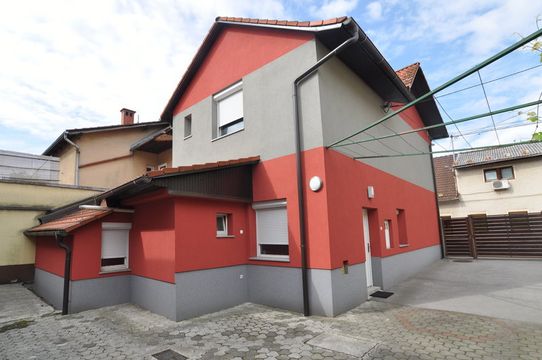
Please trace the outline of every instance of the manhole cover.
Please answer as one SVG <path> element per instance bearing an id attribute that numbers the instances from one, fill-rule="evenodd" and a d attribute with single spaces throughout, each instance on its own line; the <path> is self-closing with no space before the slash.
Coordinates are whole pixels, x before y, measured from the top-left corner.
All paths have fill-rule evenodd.
<path id="1" fill-rule="evenodd" d="M 184 360 L 188 358 L 184 356 L 179 353 L 172 350 L 171 349 L 167 349 L 167 350 L 151 355 L 155 358 L 159 360 Z"/>
<path id="2" fill-rule="evenodd" d="M 329 350 L 343 353 L 357 357 L 361 357 L 367 353 L 377 345 L 378 343 L 365 339 L 335 334 L 329 334 L 325 333 L 317 336 L 307 342 L 307 344 Z"/>

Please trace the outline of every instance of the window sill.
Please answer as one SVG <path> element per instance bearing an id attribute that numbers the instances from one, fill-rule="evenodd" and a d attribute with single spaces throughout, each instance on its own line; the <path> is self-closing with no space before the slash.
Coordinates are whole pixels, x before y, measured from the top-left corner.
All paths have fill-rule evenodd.
<path id="1" fill-rule="evenodd" d="M 284 262 L 290 262 L 289 256 L 268 256 L 260 255 L 262 256 L 250 257 L 249 260 L 262 261 Z"/>
<path id="2" fill-rule="evenodd" d="M 227 137 L 233 135 L 242 131 L 244 131 L 244 128 L 243 128 L 228 134 L 217 137 L 213 139 L 212 138 L 212 142 L 217 141 L 219 140 Z"/>
<path id="3" fill-rule="evenodd" d="M 409 244 L 401 244 L 400 243 L 399 248 L 404 248 L 409 247 Z"/>
<path id="4" fill-rule="evenodd" d="M 233 235 L 217 235 L 216 238 L 235 238 L 235 236 Z"/>
<path id="5" fill-rule="evenodd" d="M 129 272 L 132 270 L 129 268 L 122 268 L 110 269 L 106 269 L 102 268 L 99 273 L 100 275 L 103 274 L 107 274 L 125 272 Z"/>
<path id="6" fill-rule="evenodd" d="M 184 140 L 188 140 L 188 139 L 192 138 L 192 135 L 187 135 L 189 136 L 185 136 L 184 139 Z"/>

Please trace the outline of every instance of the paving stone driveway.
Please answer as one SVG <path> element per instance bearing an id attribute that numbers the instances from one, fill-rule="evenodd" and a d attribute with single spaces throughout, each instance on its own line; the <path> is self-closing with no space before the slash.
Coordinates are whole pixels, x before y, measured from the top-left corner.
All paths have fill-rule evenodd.
<path id="1" fill-rule="evenodd" d="M 335 347 L 340 349 L 340 339 L 348 339 L 370 350 L 363 355 L 363 359 L 542 359 L 542 324 L 512 321 L 459 313 L 417 308 L 373 301 L 369 301 L 353 310 L 336 318 L 307 317 L 254 304 L 247 304 L 191 320 L 176 323 L 132 305 L 121 305 L 64 316 L 50 313 L 36 319 L 25 327 L 7 330 L 0 325 L 0 359 L 154 359 L 152 355 L 168 349 L 175 351 L 191 359 L 355 359 L 351 355 L 319 347 L 315 337 L 324 334 L 335 336 L 339 339 Z"/>

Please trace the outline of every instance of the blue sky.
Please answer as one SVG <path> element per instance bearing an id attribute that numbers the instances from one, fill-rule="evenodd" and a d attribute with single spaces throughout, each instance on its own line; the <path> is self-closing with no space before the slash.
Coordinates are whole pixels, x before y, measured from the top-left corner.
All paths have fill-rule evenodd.
<path id="1" fill-rule="evenodd" d="M 3 50 L 0 59 L 0 149 L 40 153 L 65 129 L 119 123 L 119 108 L 126 107 L 137 110 L 140 122 L 157 120 L 171 93 L 217 15 L 308 20 L 347 15 L 353 16 L 396 70 L 419 60 L 432 87 L 436 86 L 537 29 L 536 16 L 542 13 L 542 3 L 528 0 L 457 0 L 448 2 L 423 0 L 400 1 L 394 0 L 356 1 L 334 0 L 315 1 L 301 0 L 288 2 L 279 0 L 241 1 L 114 1 L 102 2 L 53 0 L 4 4 L 0 12 L 0 41 Z M 542 67 L 486 85 L 490 105 L 496 109 L 537 99 L 542 89 Z M 488 111 L 481 87 L 438 98 L 453 119 Z M 486 81 L 539 64 L 537 55 L 524 49 L 482 71 L 481 76 Z M 494 132 L 475 133 L 491 126 L 491 119 L 486 119 L 459 126 L 467 141 L 460 137 L 454 138 L 455 148 L 498 143 Z M 533 125 L 498 130 L 501 143 L 530 139 Z M 525 121 L 517 112 L 494 117 L 499 128 Z M 478 83 L 478 76 L 472 76 L 449 90 L 455 90 Z M 450 149 L 450 139 L 439 141 L 435 150 Z M 458 135 L 457 129 L 449 128 L 450 133 Z"/>

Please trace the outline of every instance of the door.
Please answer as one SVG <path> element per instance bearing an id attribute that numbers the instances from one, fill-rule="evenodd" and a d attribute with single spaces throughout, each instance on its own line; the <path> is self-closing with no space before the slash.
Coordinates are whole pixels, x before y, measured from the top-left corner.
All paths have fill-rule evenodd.
<path id="1" fill-rule="evenodd" d="M 366 262 L 365 260 L 367 283 L 367 287 L 371 287 L 374 285 L 373 283 L 371 251 L 370 238 L 369 220 L 368 213 L 367 209 L 363 209 L 363 222 L 364 242 L 365 254 Z"/>

